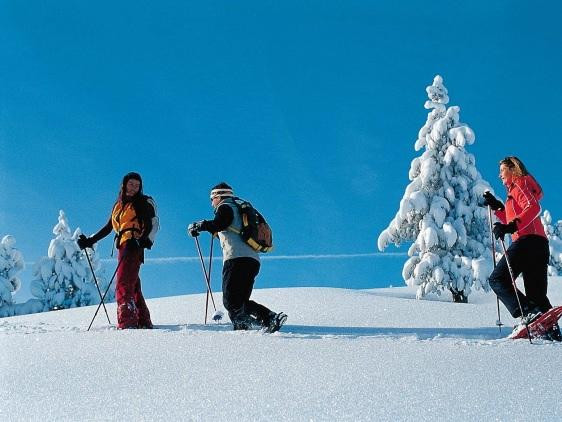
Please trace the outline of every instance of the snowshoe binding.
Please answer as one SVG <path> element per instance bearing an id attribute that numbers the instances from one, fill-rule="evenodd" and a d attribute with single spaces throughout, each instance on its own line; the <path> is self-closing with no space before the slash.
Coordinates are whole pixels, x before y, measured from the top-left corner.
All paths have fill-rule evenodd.
<path id="1" fill-rule="evenodd" d="M 271 318 L 268 325 L 265 328 L 265 332 L 268 333 L 273 333 L 279 331 L 282 326 L 283 326 L 287 319 L 287 315 L 281 312 L 280 313 L 274 314 Z"/>

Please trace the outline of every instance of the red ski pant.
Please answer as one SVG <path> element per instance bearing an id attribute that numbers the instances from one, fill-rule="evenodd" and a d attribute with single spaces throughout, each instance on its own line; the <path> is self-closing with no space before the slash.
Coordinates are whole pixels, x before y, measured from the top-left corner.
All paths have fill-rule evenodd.
<path id="1" fill-rule="evenodd" d="M 140 266 L 143 259 L 143 249 L 137 249 L 132 250 L 124 248 L 120 248 L 118 258 L 120 263 L 116 278 L 116 290 L 117 312 L 118 328 L 122 329 L 127 328 L 152 328 L 152 323 L 150 318 L 150 314 L 141 291 L 141 284 L 139 276 Z"/>

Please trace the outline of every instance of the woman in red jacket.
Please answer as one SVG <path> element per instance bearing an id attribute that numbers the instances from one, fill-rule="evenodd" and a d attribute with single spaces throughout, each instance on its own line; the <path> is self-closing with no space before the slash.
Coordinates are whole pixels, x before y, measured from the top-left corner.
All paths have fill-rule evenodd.
<path id="1" fill-rule="evenodd" d="M 503 239 L 506 234 L 511 234 L 512 243 L 506 251 L 515 278 L 522 274 L 526 295 L 517 290 L 523 312 L 524 321 L 528 323 L 552 307 L 547 295 L 547 268 L 550 254 L 548 241 L 540 218 L 541 210 L 539 202 L 543 196 L 542 188 L 517 157 L 509 156 L 500 161 L 500 172 L 499 176 L 507 190 L 507 198 L 504 205 L 489 192 L 484 193 L 485 204 L 491 207 L 500 221 L 494 224 L 493 233 L 497 239 Z M 490 285 L 499 298 L 514 318 L 520 317 L 521 313 L 505 257 L 501 258 L 489 279 Z M 562 340 L 557 324 L 552 332 L 548 333 L 550 338 L 558 341 Z"/>

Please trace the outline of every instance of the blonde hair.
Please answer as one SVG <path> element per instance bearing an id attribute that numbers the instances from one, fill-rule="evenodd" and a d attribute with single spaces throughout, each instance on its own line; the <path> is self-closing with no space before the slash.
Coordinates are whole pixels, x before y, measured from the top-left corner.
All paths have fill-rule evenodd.
<path id="1" fill-rule="evenodd" d="M 514 156 L 508 156 L 503 159 L 499 162 L 500 166 L 504 165 L 509 168 L 515 177 L 520 177 L 528 175 L 529 173 L 522 161 L 518 158 Z"/>

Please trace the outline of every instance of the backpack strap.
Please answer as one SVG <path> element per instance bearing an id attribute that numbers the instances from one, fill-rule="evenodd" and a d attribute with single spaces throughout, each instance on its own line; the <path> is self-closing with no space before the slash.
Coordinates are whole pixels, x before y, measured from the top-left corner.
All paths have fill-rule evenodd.
<path id="1" fill-rule="evenodd" d="M 238 210 L 238 211 L 241 217 L 242 216 L 241 209 L 241 207 L 238 201 L 244 201 L 237 197 L 230 197 L 224 199 L 232 199 L 232 201 Z M 231 224 L 226 228 L 226 231 L 229 231 L 235 233 L 239 235 L 241 234 L 241 231 L 234 227 L 231 222 Z M 230 206 L 229 203 L 224 203 L 223 200 L 218 205 L 216 209 L 215 210 L 215 214 L 220 206 L 224 204 L 225 205 Z M 233 221 L 234 223 L 234 219 L 233 217 Z"/>
<path id="2" fill-rule="evenodd" d="M 231 224 L 227 229 L 227 230 L 240 235 L 242 234 L 242 230 L 249 225 L 248 220 L 247 214 L 242 212 L 243 206 L 247 204 L 251 207 L 252 207 L 251 203 L 245 200 L 238 197 L 233 197 L 233 201 L 237 208 L 238 209 L 241 220 L 241 230 L 239 230 Z"/>

